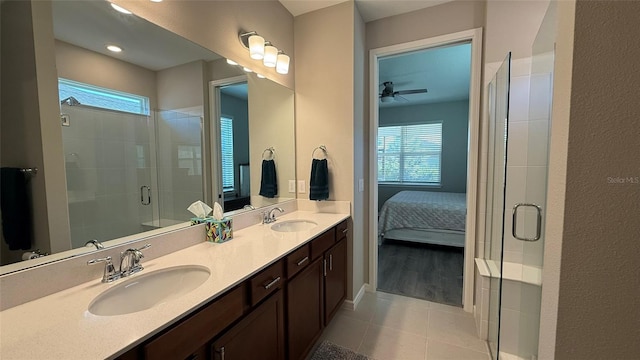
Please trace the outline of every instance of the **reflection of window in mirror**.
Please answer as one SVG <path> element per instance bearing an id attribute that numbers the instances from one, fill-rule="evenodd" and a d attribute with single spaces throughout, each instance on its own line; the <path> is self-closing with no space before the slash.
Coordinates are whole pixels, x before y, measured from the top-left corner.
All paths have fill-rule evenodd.
<path id="1" fill-rule="evenodd" d="M 192 176 L 202 176 L 201 146 L 183 145 L 178 145 L 178 167 L 182 169 L 187 169 L 187 175 Z"/>
<path id="2" fill-rule="evenodd" d="M 233 129 L 233 118 L 229 116 L 222 116 L 220 120 L 221 148 L 222 172 L 223 192 L 234 192 L 235 182 L 234 174 Z"/>
<path id="3" fill-rule="evenodd" d="M 131 94 L 78 82 L 65 79 L 59 78 L 59 95 L 61 102 L 73 105 L 83 105 L 144 115 L 149 115 L 149 98 L 142 96 Z M 72 99 L 78 102 L 68 102 Z"/>

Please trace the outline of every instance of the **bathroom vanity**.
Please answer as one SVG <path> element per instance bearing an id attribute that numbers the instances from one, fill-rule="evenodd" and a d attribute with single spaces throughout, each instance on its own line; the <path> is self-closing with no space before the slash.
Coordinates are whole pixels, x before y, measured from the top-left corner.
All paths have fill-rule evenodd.
<path id="1" fill-rule="evenodd" d="M 210 271 L 209 277 L 197 288 L 177 298 L 156 304 L 145 310 L 115 316 L 99 316 L 90 312 L 91 304 L 107 290 L 118 286 L 123 280 L 107 284 L 98 279 L 0 312 L 3 329 L 1 355 L 3 359 L 47 358 L 174 359 L 302 359 L 308 354 L 326 326 L 340 307 L 346 295 L 348 214 L 337 214 L 296 211 L 280 217 L 274 224 L 313 223 L 313 227 L 301 231 L 291 226 L 280 226 L 288 231 L 276 231 L 272 224 L 258 224 L 236 231 L 233 240 L 220 244 L 204 242 L 170 254 L 143 262 L 145 270 L 129 277 L 130 281 L 149 273 L 187 265 L 205 267 Z"/>

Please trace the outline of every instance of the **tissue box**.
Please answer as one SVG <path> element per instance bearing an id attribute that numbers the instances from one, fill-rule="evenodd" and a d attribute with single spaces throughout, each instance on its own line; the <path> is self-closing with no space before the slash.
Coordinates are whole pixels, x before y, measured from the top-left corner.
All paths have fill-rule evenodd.
<path id="1" fill-rule="evenodd" d="M 233 239 L 232 224 L 232 219 L 227 217 L 226 217 L 221 220 L 215 220 L 211 218 L 191 218 L 191 224 L 193 225 L 205 223 L 206 235 L 206 239 L 210 242 L 221 243 Z"/>

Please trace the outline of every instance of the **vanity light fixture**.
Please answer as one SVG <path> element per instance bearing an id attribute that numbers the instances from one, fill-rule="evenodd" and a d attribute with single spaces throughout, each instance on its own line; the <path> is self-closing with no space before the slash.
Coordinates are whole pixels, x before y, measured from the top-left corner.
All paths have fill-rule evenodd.
<path id="1" fill-rule="evenodd" d="M 288 74 L 289 69 L 290 57 L 282 52 L 283 51 L 280 51 L 277 56 L 276 68 L 276 72 L 280 74 Z"/>
<path id="2" fill-rule="evenodd" d="M 265 79 L 266 77 L 264 75 L 256 73 L 257 77 L 261 79 Z"/>
<path id="3" fill-rule="evenodd" d="M 164 1 L 162 0 L 149 0 L 152 2 L 158 3 Z"/>
<path id="4" fill-rule="evenodd" d="M 238 65 L 238 63 L 230 59 L 226 59 L 227 64 L 232 65 Z"/>
<path id="5" fill-rule="evenodd" d="M 118 53 L 122 52 L 123 49 L 118 46 L 114 45 L 107 45 L 106 47 L 109 51 Z"/>
<path id="6" fill-rule="evenodd" d="M 270 42 L 266 40 L 255 31 L 248 31 L 250 32 L 241 31 L 238 35 L 240 42 L 245 48 L 249 50 L 250 58 L 258 60 L 262 59 L 264 66 L 274 68 L 280 74 L 288 74 L 290 62 L 290 57 L 276 47 Z"/>
<path id="7" fill-rule="evenodd" d="M 260 60 L 264 58 L 265 50 L 265 42 L 264 38 L 256 34 L 255 35 L 251 35 L 248 39 L 250 55 L 252 59 Z"/>
<path id="8" fill-rule="evenodd" d="M 263 63 L 263 64 L 268 67 L 276 67 L 278 51 L 278 49 L 270 43 L 267 44 L 269 45 L 265 44 Z"/>
<path id="9" fill-rule="evenodd" d="M 132 12 L 120 6 L 113 3 L 110 3 L 111 7 L 115 10 L 123 14 L 127 14 L 128 15 L 132 14 Z"/>
<path id="10" fill-rule="evenodd" d="M 252 70 L 246 67 L 243 67 L 243 70 L 248 73 L 251 73 L 252 71 Z"/>

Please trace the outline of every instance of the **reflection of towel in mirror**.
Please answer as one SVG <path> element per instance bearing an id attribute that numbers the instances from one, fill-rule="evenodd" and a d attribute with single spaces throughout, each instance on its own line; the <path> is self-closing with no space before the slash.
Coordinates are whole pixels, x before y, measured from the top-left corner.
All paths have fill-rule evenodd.
<path id="1" fill-rule="evenodd" d="M 32 221 L 31 200 L 27 175 L 18 168 L 2 168 L 0 178 L 1 189 L 0 194 L 0 205 L 2 212 L 2 230 L 5 241 L 9 246 L 9 250 L 27 250 L 31 248 L 32 236 Z"/>
<path id="2" fill-rule="evenodd" d="M 274 160 L 262 160 L 262 174 L 259 195 L 269 198 L 273 198 L 277 195 L 278 191 L 277 186 L 277 182 L 276 169 Z"/>
<path id="3" fill-rule="evenodd" d="M 329 197 L 329 182 L 328 165 L 326 159 L 313 159 L 310 180 L 310 200 L 327 200 Z"/>

